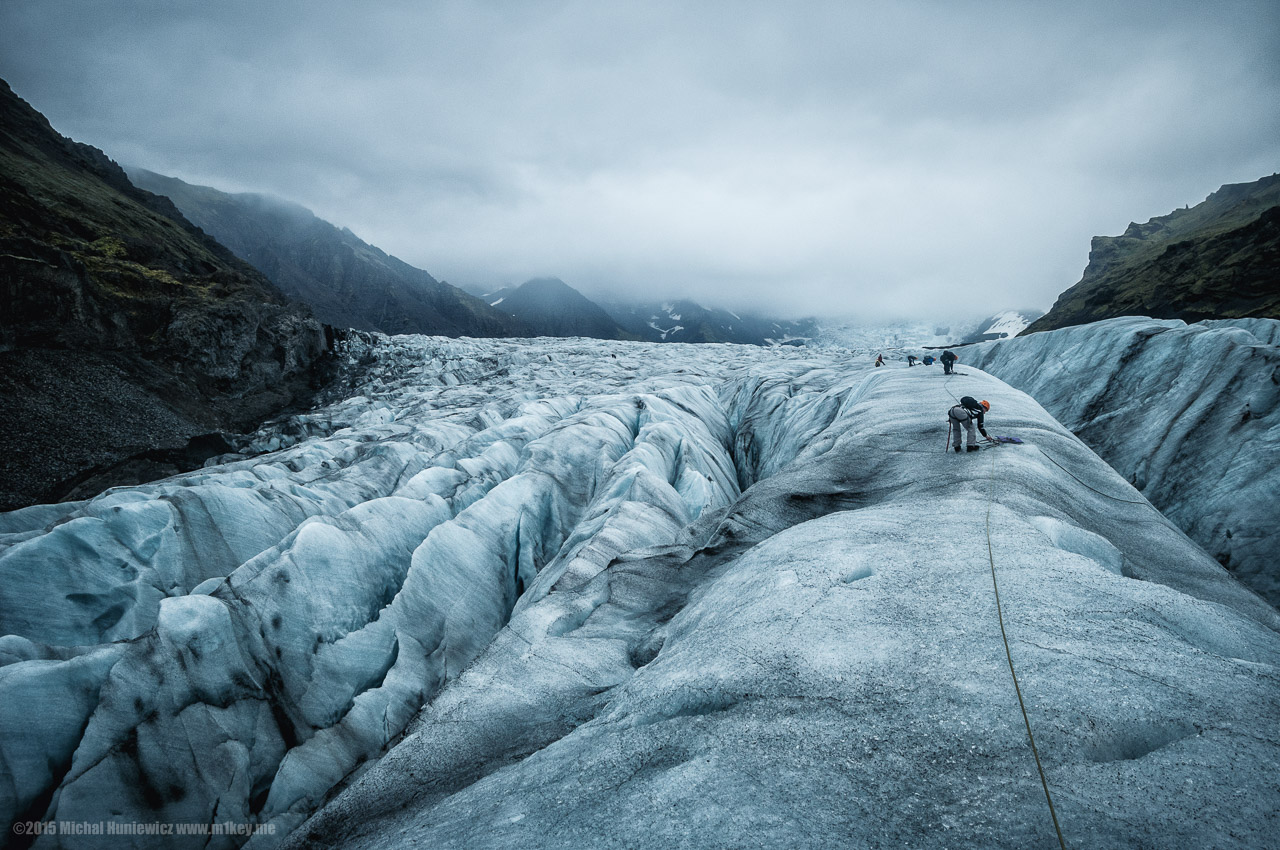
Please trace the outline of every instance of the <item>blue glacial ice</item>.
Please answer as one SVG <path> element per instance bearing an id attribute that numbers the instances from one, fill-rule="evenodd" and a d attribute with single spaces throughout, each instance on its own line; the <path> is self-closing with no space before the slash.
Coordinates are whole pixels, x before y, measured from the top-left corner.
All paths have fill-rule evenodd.
<path id="1" fill-rule="evenodd" d="M 962 357 L 1032 395 L 1143 493 L 1159 509 L 1236 576 L 1275 605 L 1280 605 L 1280 345 L 1280 321 L 1269 319 L 1212 320 L 1193 324 L 1137 317 L 1116 319 L 964 348 Z"/>
<path id="2" fill-rule="evenodd" d="M 0 696 L 0 819 L 267 823 L 249 846 L 458 847 L 1022 846 L 1052 840 L 1052 827 L 1006 664 L 990 579 L 996 565 L 1013 656 L 1061 822 L 1072 846 L 1257 846 L 1280 828 L 1274 766 L 1280 754 L 1280 615 L 1226 572 L 1034 400 L 978 370 L 946 381 L 936 369 L 854 367 L 839 350 L 393 337 L 353 352 L 345 399 L 263 429 L 252 446 L 270 452 L 81 502 L 0 514 Z M 992 427 L 1028 442 L 970 455 L 943 454 L 946 408 L 962 393 L 993 399 Z M 103 847 L 119 839 L 43 835 L 36 847 Z M 244 838 L 224 836 L 190 846 L 236 847 Z"/>

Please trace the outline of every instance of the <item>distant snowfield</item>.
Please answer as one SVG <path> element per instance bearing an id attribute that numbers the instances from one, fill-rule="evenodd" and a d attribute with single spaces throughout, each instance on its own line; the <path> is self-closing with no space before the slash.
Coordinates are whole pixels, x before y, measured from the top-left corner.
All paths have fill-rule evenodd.
<path id="1" fill-rule="evenodd" d="M 869 353 L 873 354 L 894 350 L 916 350 L 926 346 L 934 347 L 949 345 L 964 334 L 950 327 L 941 327 L 935 323 L 915 322 L 904 322 L 895 324 L 875 325 L 865 325 L 850 323 L 829 323 L 821 325 L 817 338 L 810 344 L 819 347 L 831 347 L 847 349 L 860 354 Z M 965 330 L 971 328 L 973 324 L 964 324 Z"/>
<path id="2" fill-rule="evenodd" d="M 251 846 L 436 847 L 1048 846 L 1057 843 L 1005 658 L 991 580 L 995 566 L 1012 655 L 1060 822 L 1069 846 L 1261 847 L 1279 832 L 1280 615 L 1240 585 L 1028 396 L 977 370 L 946 380 L 937 368 L 853 366 L 848 351 L 562 340 L 478 341 L 399 336 L 351 353 L 350 397 L 259 434 L 263 455 L 74 503 L 0 514 L 0 821 L 265 822 Z M 992 400 L 991 429 L 1027 442 L 973 454 L 943 454 L 946 409 L 963 393 Z M 116 836 L 44 837 L 35 846 L 118 846 Z M 231 847 L 243 840 L 226 836 L 190 846 Z"/>
<path id="3" fill-rule="evenodd" d="M 1005 310 L 980 321 L 963 320 L 946 324 L 913 321 L 879 324 L 862 324 L 850 322 L 826 322 L 821 325 L 815 338 L 808 340 L 810 346 L 846 348 L 859 353 L 893 353 L 903 361 L 909 352 L 919 356 L 927 353 L 924 349 L 957 345 L 981 338 L 1006 338 L 1018 336 L 1040 314 L 1034 311 Z"/>

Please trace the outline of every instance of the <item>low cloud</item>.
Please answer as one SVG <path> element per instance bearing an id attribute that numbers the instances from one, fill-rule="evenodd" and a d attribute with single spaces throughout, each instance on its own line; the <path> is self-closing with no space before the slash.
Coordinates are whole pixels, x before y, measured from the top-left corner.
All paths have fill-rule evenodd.
<path id="1" fill-rule="evenodd" d="M 1280 18 L 1273 3 L 1161 4 L 1158 14 L 1136 6 L 981 3 L 635 3 L 425 4 L 69 2 L 16 0 L 0 10 L 0 73 L 61 131 L 128 163 L 225 189 L 266 192 L 297 201 L 378 246 L 455 283 L 493 287 L 551 273 L 600 298 L 690 296 L 707 303 L 787 314 L 942 315 L 1050 304 L 1083 270 L 1091 237 L 1199 200 L 1223 183 L 1253 180 L 1280 168 Z"/>

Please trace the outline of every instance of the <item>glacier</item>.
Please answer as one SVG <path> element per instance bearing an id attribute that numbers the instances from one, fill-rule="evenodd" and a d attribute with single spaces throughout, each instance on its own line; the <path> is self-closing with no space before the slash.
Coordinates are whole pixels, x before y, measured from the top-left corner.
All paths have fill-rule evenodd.
<path id="1" fill-rule="evenodd" d="M 1188 325 L 1184 321 L 1126 317 L 962 348 L 962 359 L 1031 394 L 1216 559 L 1275 606 L 1280 603 L 1280 411 L 1280 321 L 1272 319 L 1207 320 Z"/>
<path id="2" fill-rule="evenodd" d="M 1274 766 L 1280 754 L 1280 614 L 1231 576 L 1031 397 L 978 370 L 945 380 L 938 369 L 877 368 L 837 349 L 372 336 L 350 343 L 341 390 L 327 405 L 264 427 L 242 456 L 160 482 L 0 515 L 0 820 L 238 822 L 268 825 L 248 846 L 882 846 L 1025 846 L 1054 836 L 1005 656 L 991 582 L 997 575 L 1011 652 L 1064 835 L 1075 846 L 1257 847 L 1280 828 Z M 992 429 L 1027 441 L 971 455 L 943 454 L 946 410 L 961 393 L 993 399 Z M 104 847 L 116 837 L 43 835 L 35 847 Z M 239 847 L 245 837 L 219 836 L 190 846 Z"/>

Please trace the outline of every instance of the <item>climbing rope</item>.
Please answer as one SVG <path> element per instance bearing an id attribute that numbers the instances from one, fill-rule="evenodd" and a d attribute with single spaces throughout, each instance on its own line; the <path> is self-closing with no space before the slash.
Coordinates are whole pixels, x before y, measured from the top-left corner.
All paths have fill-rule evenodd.
<path id="1" fill-rule="evenodd" d="M 1135 504 L 1144 504 L 1147 500 L 1143 498 L 1135 499 L 1128 499 L 1106 493 L 1090 485 L 1081 479 L 1037 446 L 1032 446 L 1043 456 L 1066 473 L 1080 484 L 1095 493 L 1106 498 L 1122 503 Z"/>
<path id="2" fill-rule="evenodd" d="M 994 486 L 996 478 L 996 455 L 992 453 L 992 460 L 987 493 L 987 509 L 985 519 L 985 530 L 992 583 L 998 620 L 1007 662 L 1033 755 L 1060 848 L 1066 850 L 1066 844 L 1058 821 L 1044 770 L 1041 762 L 1013 661 L 1006 630 L 1000 597 L 991 536 L 990 518 L 994 502 Z M 947 379 L 943 385 L 944 390 L 959 403 L 958 399 L 949 389 Z M 1040 453 L 1052 461 L 1048 454 Z"/>
<path id="3" fill-rule="evenodd" d="M 998 619 L 1008 665 L 1027 733 L 1031 749 L 1039 775 L 1060 848 L 1066 850 L 1066 844 L 1056 814 L 1044 770 L 1042 766 L 1012 658 L 1003 617 L 994 559 L 990 525 L 990 519 L 994 498 L 995 466 L 995 455 L 993 454 L 988 490 L 988 502 L 985 523 L 985 528 L 991 575 Z"/>

